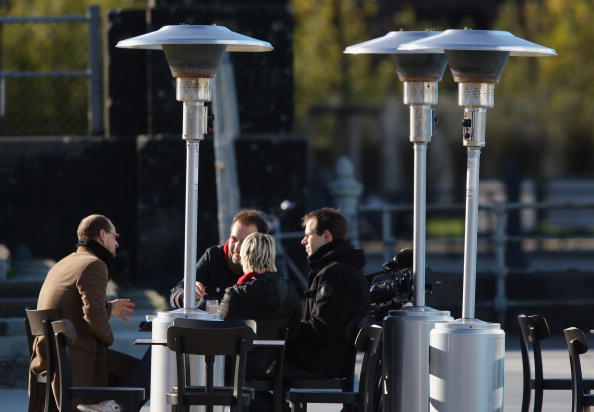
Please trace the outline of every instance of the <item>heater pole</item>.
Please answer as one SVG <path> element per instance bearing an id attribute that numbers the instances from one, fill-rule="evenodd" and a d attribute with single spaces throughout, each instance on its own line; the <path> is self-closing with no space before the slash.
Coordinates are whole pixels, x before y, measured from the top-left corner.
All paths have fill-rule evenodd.
<path id="1" fill-rule="evenodd" d="M 463 288 L 462 319 L 474 319 L 475 315 L 476 275 L 479 191 L 480 155 L 481 148 L 485 146 L 486 119 L 487 109 L 494 106 L 494 91 L 495 83 L 460 82 L 458 86 L 458 104 L 465 107 L 462 128 L 463 145 L 467 148 L 466 212 L 465 226 Z"/>
<path id="2" fill-rule="evenodd" d="M 414 211 L 413 226 L 413 260 L 414 294 L 413 305 L 417 307 L 425 307 L 425 282 L 426 220 L 426 180 L 427 148 L 432 136 L 433 112 L 431 105 L 437 104 L 437 82 L 418 82 L 404 82 L 404 103 L 410 106 L 410 140 L 413 144 L 414 154 L 414 202 L 413 207 Z"/>
<path id="3" fill-rule="evenodd" d="M 465 224 L 464 259 L 463 301 L 462 308 L 462 318 L 467 319 L 474 319 L 475 313 L 476 264 L 477 242 L 478 218 L 479 173 L 480 167 L 480 148 L 468 147 L 467 152 L 466 209 Z"/>
<path id="4" fill-rule="evenodd" d="M 185 244 L 184 251 L 184 309 L 192 309 L 196 307 L 195 292 L 195 288 L 197 253 L 197 224 L 198 190 L 199 158 L 199 141 L 187 141 L 186 146 L 186 189 L 185 212 Z"/>
<path id="5" fill-rule="evenodd" d="M 414 143 L 414 198 L 413 249 L 414 298 L 413 304 L 420 307 L 425 306 L 425 275 L 426 227 L 426 169 L 427 147 L 427 143 Z"/>
<path id="6" fill-rule="evenodd" d="M 199 162 L 199 144 L 207 130 L 207 109 L 204 105 L 205 101 L 211 101 L 210 78 L 177 78 L 176 99 L 183 102 L 183 126 L 182 137 L 186 142 L 186 187 L 184 267 L 184 309 L 196 309 L 195 289 L 197 254 L 197 246 L 198 190 Z"/>

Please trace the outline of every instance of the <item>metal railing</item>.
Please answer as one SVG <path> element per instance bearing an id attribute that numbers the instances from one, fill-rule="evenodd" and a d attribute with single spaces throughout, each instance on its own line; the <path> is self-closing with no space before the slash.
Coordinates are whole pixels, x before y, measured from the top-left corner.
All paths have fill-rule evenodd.
<path id="1" fill-rule="evenodd" d="M 590 232 L 554 234 L 542 233 L 529 233 L 511 234 L 507 233 L 507 220 L 510 212 L 528 209 L 549 211 L 556 210 L 594 209 L 594 203 L 510 203 L 499 202 L 491 204 L 479 206 L 479 210 L 492 213 L 494 217 L 494 223 L 491 233 L 479 235 L 479 240 L 486 240 L 492 244 L 495 261 L 493 272 L 495 276 L 495 292 L 493 300 L 485 303 L 491 306 L 497 314 L 500 322 L 504 322 L 508 308 L 513 307 L 531 305 L 537 306 L 551 304 L 575 305 L 594 304 L 594 299 L 556 299 L 528 300 L 508 299 L 506 291 L 507 278 L 511 271 L 506 258 L 506 248 L 509 242 L 519 242 L 527 240 L 545 241 L 552 239 L 594 239 L 594 232 Z M 395 214 L 412 214 L 413 210 L 412 205 L 394 205 L 366 206 L 359 206 L 359 215 L 373 213 L 379 213 L 381 217 L 381 241 L 383 245 L 383 255 L 386 260 L 393 256 L 395 243 L 403 241 L 412 241 L 412 236 L 398 236 L 393 233 L 393 218 Z M 436 212 L 450 212 L 459 213 L 463 220 L 465 208 L 463 204 L 452 204 L 448 205 L 427 205 L 428 216 Z M 464 242 L 463 236 L 434 237 L 428 236 L 426 242 Z M 521 270 L 514 268 L 514 272 L 530 272 Z"/>
<path id="2" fill-rule="evenodd" d="M 0 17 L 0 26 L 10 24 L 36 24 L 59 23 L 72 23 L 79 22 L 88 23 L 88 66 L 86 70 L 35 71 L 0 71 L 0 120 L 3 120 L 6 112 L 6 79 L 13 78 L 88 78 L 88 105 L 89 109 L 88 128 L 90 134 L 98 134 L 102 132 L 103 128 L 102 87 L 100 35 L 100 6 L 89 6 L 87 14 L 83 15 L 36 16 L 18 17 L 14 16 Z M 56 47 L 60 47 L 59 43 Z"/>

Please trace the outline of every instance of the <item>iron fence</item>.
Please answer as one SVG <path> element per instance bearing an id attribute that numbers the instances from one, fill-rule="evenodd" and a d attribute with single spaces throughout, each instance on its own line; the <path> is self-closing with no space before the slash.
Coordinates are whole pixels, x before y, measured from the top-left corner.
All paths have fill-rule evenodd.
<path id="1" fill-rule="evenodd" d="M 492 307 L 497 314 L 501 324 L 505 321 L 508 308 L 522 306 L 540 306 L 552 304 L 559 305 L 594 305 L 594 299 L 552 299 L 531 300 L 509 299 L 507 295 L 506 286 L 507 279 L 512 270 L 518 273 L 531 271 L 511 267 L 506 258 L 506 248 L 510 242 L 520 242 L 531 241 L 541 245 L 547 241 L 555 239 L 567 241 L 569 239 L 586 241 L 594 238 L 594 214 L 592 218 L 592 224 L 583 228 L 581 232 L 560 230 L 547 233 L 537 227 L 532 233 L 509 233 L 507 223 L 510 213 L 526 209 L 543 212 L 545 216 L 555 210 L 570 213 L 575 210 L 584 209 L 594 210 L 594 203 L 515 203 L 497 202 L 492 204 L 479 206 L 479 211 L 491 214 L 494 218 L 489 228 L 479 233 L 479 240 L 491 244 L 490 250 L 494 256 L 495 295 L 492 301 L 483 303 Z M 412 235 L 394 233 L 394 217 L 399 214 L 412 215 L 413 209 L 412 205 L 391 205 L 370 206 L 364 205 L 359 207 L 359 222 L 364 215 L 379 214 L 381 218 L 381 240 L 384 259 L 388 260 L 393 256 L 397 242 L 412 242 Z M 465 208 L 464 204 L 452 204 L 448 205 L 427 205 L 428 216 L 442 212 L 453 213 L 463 219 Z M 427 243 L 440 242 L 456 243 L 463 244 L 465 238 L 461 236 L 427 236 Z M 590 242 L 591 246 L 594 250 L 594 242 Z"/>
<path id="2" fill-rule="evenodd" d="M 100 29 L 100 10 L 98 6 L 90 6 L 87 13 L 83 15 L 37 16 L 18 17 L 12 16 L 0 17 L 0 135 L 45 135 L 98 134 L 103 130 L 102 109 L 102 91 Z"/>

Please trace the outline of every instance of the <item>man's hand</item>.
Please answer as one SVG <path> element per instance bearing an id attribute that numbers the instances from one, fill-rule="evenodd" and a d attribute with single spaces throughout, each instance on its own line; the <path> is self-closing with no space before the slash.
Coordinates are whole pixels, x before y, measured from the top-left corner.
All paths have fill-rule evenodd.
<path id="1" fill-rule="evenodd" d="M 195 289 L 196 295 L 196 299 L 201 299 L 205 294 L 206 289 L 202 283 L 198 281 L 196 281 L 196 285 Z"/>
<path id="2" fill-rule="evenodd" d="M 111 301 L 110 300 L 111 308 L 111 315 L 120 319 L 127 321 L 133 317 L 135 312 L 134 308 L 135 304 L 129 299 L 116 299 Z"/>

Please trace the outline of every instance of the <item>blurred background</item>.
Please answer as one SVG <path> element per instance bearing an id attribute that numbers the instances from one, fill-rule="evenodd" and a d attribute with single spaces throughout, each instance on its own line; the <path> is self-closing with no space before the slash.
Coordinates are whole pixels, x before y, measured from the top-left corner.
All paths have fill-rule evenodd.
<path id="1" fill-rule="evenodd" d="M 286 263 L 286 273 L 302 289 L 306 270 L 299 219 L 309 210 L 328 205 L 343 206 L 350 200 L 337 194 L 336 186 L 350 188 L 352 237 L 368 254 L 367 272 L 375 272 L 400 249 L 412 245 L 412 146 L 408 139 L 408 109 L 402 102 L 402 88 L 389 55 L 343 55 L 344 47 L 399 30 L 498 29 L 557 50 L 558 57 L 541 59 L 510 57 L 495 93 L 495 107 L 488 112 L 486 143 L 481 162 L 481 207 L 478 269 L 477 318 L 507 323 L 520 311 L 547 314 L 553 329 L 571 318 L 578 327 L 592 327 L 588 314 L 594 307 L 594 73 L 591 69 L 594 59 L 594 5 L 588 0 L 432 0 L 416 1 L 394 0 L 92 0 L 0 0 L 0 317 L 21 316 L 24 306 L 34 307 L 37 291 L 50 265 L 72 251 L 76 242 L 75 229 L 82 216 L 99 212 L 111 217 L 122 237 L 113 280 L 121 289 L 146 288 L 165 296 L 183 273 L 185 146 L 181 139 L 181 104 L 175 100 L 174 83 L 162 53 L 115 49 L 117 41 L 173 24 L 219 24 L 246 35 L 271 42 L 275 50 L 269 53 L 233 53 L 225 64 L 230 70 L 218 75 L 233 91 L 217 94 L 223 102 L 233 102 L 218 112 L 214 107 L 215 122 L 236 116 L 237 127 L 225 146 L 215 146 L 217 132 L 207 135 L 201 146 L 199 201 L 198 253 L 228 236 L 229 219 L 239 207 L 254 207 L 269 213 Z M 439 282 L 427 303 L 460 315 L 466 157 L 461 140 L 462 109 L 457 104 L 457 88 L 448 69 L 439 85 L 438 124 L 428 151 L 428 261 L 430 281 Z M 232 179 L 221 179 L 222 170 Z"/>

